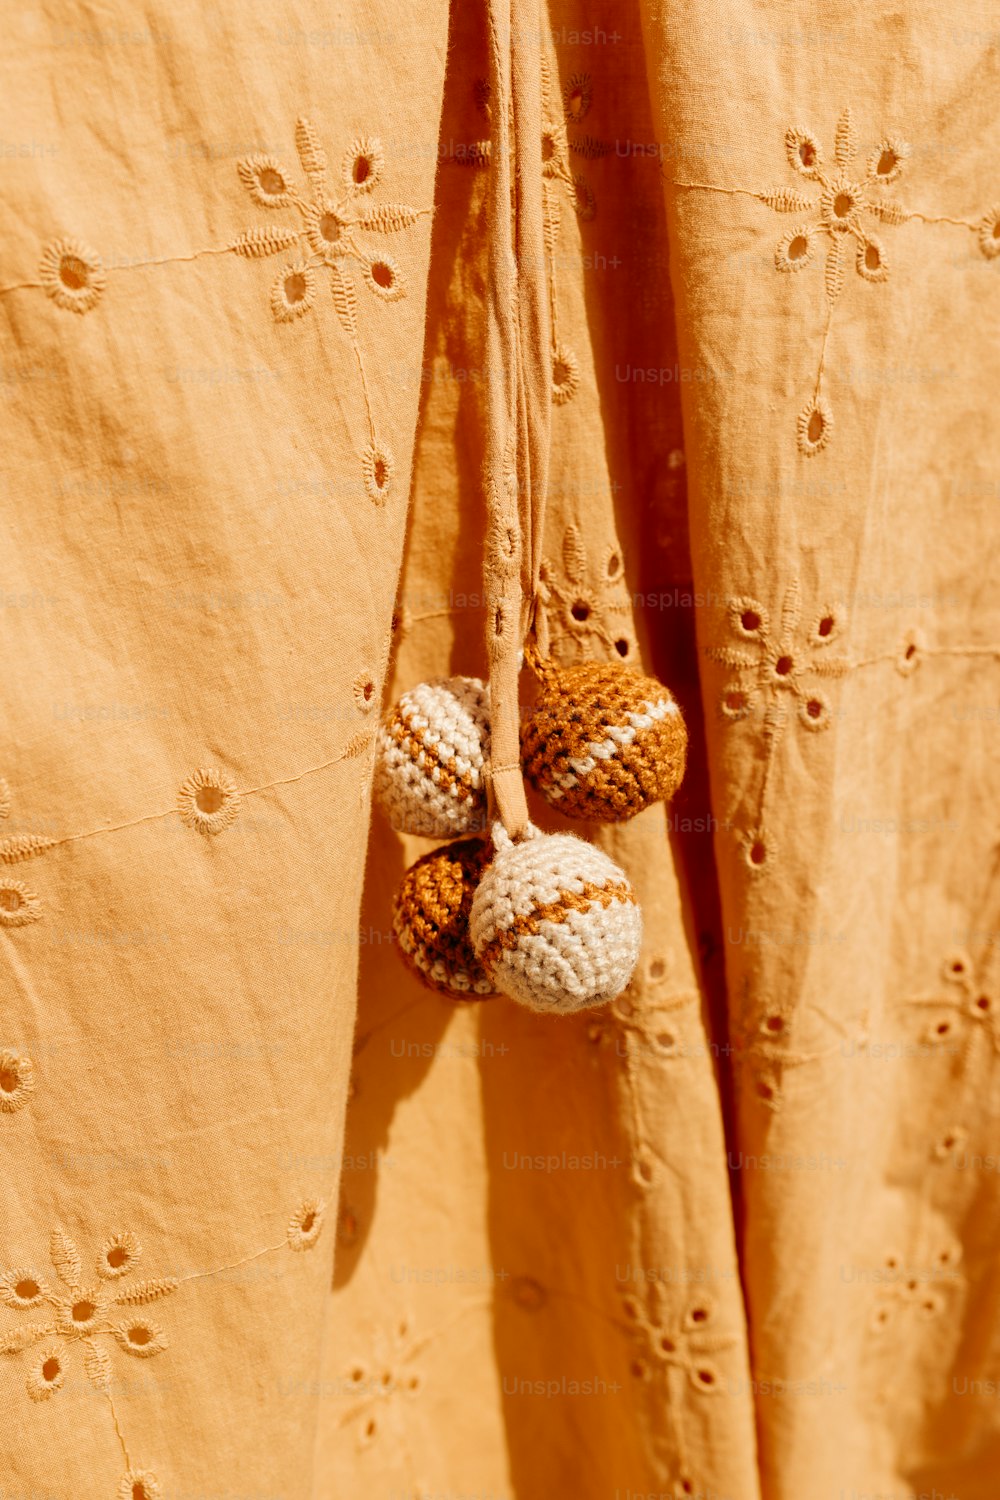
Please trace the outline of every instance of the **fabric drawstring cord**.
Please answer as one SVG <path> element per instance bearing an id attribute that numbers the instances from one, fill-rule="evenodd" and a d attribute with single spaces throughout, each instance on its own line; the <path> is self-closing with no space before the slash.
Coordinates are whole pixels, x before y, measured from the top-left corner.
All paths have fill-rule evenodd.
<path id="1" fill-rule="evenodd" d="M 538 0 L 486 0 L 490 63 L 491 166 L 488 205 L 489 264 L 487 277 L 485 358 L 488 371 L 484 484 L 487 512 L 484 582 L 491 713 L 491 764 L 487 775 L 490 809 L 513 840 L 521 838 L 528 825 L 528 810 L 520 765 L 518 684 L 521 649 L 532 620 L 540 570 L 551 411 L 549 308 L 545 293 L 542 197 L 542 120 L 538 46 L 542 31 Z"/>

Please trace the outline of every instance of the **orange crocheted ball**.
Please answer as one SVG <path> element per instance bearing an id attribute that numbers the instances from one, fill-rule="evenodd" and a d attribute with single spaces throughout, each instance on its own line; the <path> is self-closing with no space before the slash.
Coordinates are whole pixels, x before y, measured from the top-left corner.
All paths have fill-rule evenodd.
<path id="1" fill-rule="evenodd" d="M 393 929 L 402 961 L 426 986 L 455 1000 L 478 1000 L 497 993 L 477 959 L 469 936 L 468 921 L 474 893 L 493 852 L 489 839 L 468 839 L 450 843 L 423 856 L 406 871 L 394 901 Z"/>
<path id="2" fill-rule="evenodd" d="M 521 737 L 522 763 L 528 779 L 553 807 L 570 818 L 600 822 L 624 822 L 658 800 L 670 800 L 684 776 L 688 736 L 678 704 L 661 682 L 612 663 L 589 662 L 565 667 L 531 653 L 525 654 L 541 685 L 538 700 Z"/>

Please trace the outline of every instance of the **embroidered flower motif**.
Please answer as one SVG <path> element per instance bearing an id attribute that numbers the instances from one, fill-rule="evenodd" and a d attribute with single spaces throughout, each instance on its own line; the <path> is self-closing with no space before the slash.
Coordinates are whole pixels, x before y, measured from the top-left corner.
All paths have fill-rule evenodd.
<path id="1" fill-rule="evenodd" d="M 299 246 L 301 253 L 285 267 L 270 289 L 270 307 L 276 322 L 291 323 L 309 312 L 317 300 L 317 272 L 328 271 L 335 312 L 351 343 L 358 367 L 369 432 L 369 442 L 361 462 L 367 494 L 379 505 L 387 498 L 393 466 L 392 456 L 377 436 L 358 338 L 357 292 L 351 266 L 359 268 L 361 281 L 378 300 L 392 304 L 405 297 L 408 283 L 397 259 L 377 245 L 380 237 L 409 229 L 427 211 L 392 202 L 371 204 L 366 201 L 381 182 L 385 171 L 385 153 L 377 137 L 358 137 L 344 153 L 336 190 L 328 184 L 326 154 L 311 123 L 301 116 L 295 128 L 296 149 L 309 186 L 305 192 L 293 185 L 291 176 L 274 157 L 256 155 L 238 163 L 239 177 L 255 202 L 270 208 L 294 207 L 301 221 L 299 227 L 256 226 L 238 236 L 229 247 L 236 253 L 253 260 Z"/>
<path id="2" fill-rule="evenodd" d="M 797 580 L 786 591 L 778 634 L 773 633 L 765 607 L 753 599 L 742 597 L 731 600 L 728 609 L 730 631 L 738 640 L 752 644 L 751 651 L 729 646 L 709 648 L 707 655 L 733 670 L 734 676 L 723 688 L 719 710 L 731 722 L 762 714 L 764 737 L 776 746 L 784 730 L 789 702 L 794 705 L 800 723 L 812 732 L 829 728 L 832 708 L 823 692 L 810 680 L 816 677 L 842 677 L 850 668 L 847 658 L 822 653 L 841 631 L 840 615 L 834 608 L 824 610 L 807 636 L 800 633 L 800 595 Z M 755 858 L 756 839 L 747 844 L 747 860 L 758 867 L 766 861 L 766 852 Z"/>
<path id="3" fill-rule="evenodd" d="M 836 128 L 833 163 L 827 165 L 818 139 L 808 131 L 792 127 L 785 134 L 785 150 L 789 165 L 797 174 L 820 187 L 818 198 L 783 186 L 756 195 L 778 213 L 813 214 L 783 235 L 776 245 L 774 263 L 778 272 L 797 273 L 813 262 L 821 241 L 826 240 L 825 289 L 830 312 L 840 297 L 852 251 L 855 271 L 870 284 L 885 281 L 890 271 L 885 247 L 869 223 L 872 219 L 890 225 L 902 224 L 911 215 L 902 205 L 882 193 L 901 176 L 910 149 L 901 141 L 887 136 L 869 157 L 863 175 L 856 164 L 858 146 L 850 109 L 844 109 Z M 802 456 L 813 457 L 825 448 L 832 431 L 832 413 L 820 394 L 824 359 L 822 352 L 814 395 L 797 420 L 797 441 Z"/>
<path id="4" fill-rule="evenodd" d="M 27 1375 L 27 1389 L 33 1400 L 43 1400 L 62 1387 L 71 1344 L 80 1344 L 85 1375 L 98 1389 L 107 1390 L 112 1378 L 111 1362 L 103 1339 L 112 1338 L 129 1354 L 148 1358 L 167 1347 L 163 1331 L 138 1309 L 173 1293 L 179 1282 L 167 1277 L 127 1284 L 118 1289 L 118 1278 L 127 1278 L 142 1254 L 135 1236 L 128 1232 L 109 1237 L 97 1258 L 96 1271 L 100 1280 L 91 1286 L 84 1282 L 81 1256 L 73 1240 L 57 1227 L 50 1238 L 50 1258 L 63 1289 L 53 1290 L 30 1270 L 10 1270 L 0 1277 L 0 1301 L 18 1310 L 50 1308 L 50 1316 L 0 1337 L 0 1354 L 17 1354 L 34 1348 Z"/>
<path id="5" fill-rule="evenodd" d="M 592 568 L 579 528 L 571 523 L 565 529 L 562 546 L 562 577 L 550 558 L 543 558 L 540 566 L 538 600 L 545 631 L 555 633 L 580 656 L 587 656 L 595 641 L 600 642 L 606 654 L 627 657 L 633 653 L 631 610 L 620 549 L 616 546 L 610 547 L 605 555 L 603 568 Z"/>
<path id="6" fill-rule="evenodd" d="M 716 1318 L 714 1304 L 710 1298 L 702 1297 L 688 1307 L 680 1319 L 666 1323 L 645 1314 L 634 1296 L 626 1295 L 622 1303 L 625 1315 L 632 1327 L 641 1353 L 632 1363 L 631 1372 L 637 1379 L 649 1379 L 659 1365 L 668 1379 L 672 1370 L 680 1371 L 694 1390 L 703 1395 L 724 1393 L 725 1385 L 720 1369 L 712 1356 L 734 1347 L 737 1342 L 735 1336 L 714 1331 Z"/>
<path id="7" fill-rule="evenodd" d="M 0 840 L 0 862 L 7 864 L 19 863 L 37 856 L 53 846 L 56 840 L 48 836 L 37 834 L 19 834 Z"/>
<path id="8" fill-rule="evenodd" d="M 49 243 L 44 249 L 39 268 L 39 272 L 43 288 L 59 307 L 82 314 L 92 309 L 100 299 L 106 283 L 106 276 L 100 257 L 86 245 L 75 239 L 60 238 Z"/>
<path id="9" fill-rule="evenodd" d="M 933 995 L 911 997 L 902 1002 L 907 1007 L 918 1007 L 929 1013 L 929 1020 L 922 1030 L 922 1038 L 928 1047 L 950 1051 L 967 1046 L 975 1035 L 985 1035 L 994 1050 L 1000 1054 L 1000 1002 L 979 976 L 971 958 L 965 951 L 957 950 L 947 956 L 941 967 L 941 976 L 946 989 Z"/>
<path id="10" fill-rule="evenodd" d="M 307 1198 L 293 1214 L 288 1226 L 287 1235 L 289 1247 L 296 1252 L 313 1248 L 321 1235 L 327 1206 L 321 1199 Z"/>
<path id="11" fill-rule="evenodd" d="M 792 170 L 821 187 L 818 199 L 781 187 L 761 196 L 777 212 L 814 212 L 815 217 L 782 238 L 775 260 L 779 270 L 800 270 L 811 259 L 817 234 L 829 239 L 825 277 L 829 303 L 835 303 L 843 288 L 844 274 L 851 240 L 856 248 L 855 266 L 859 274 L 869 280 L 884 280 L 888 272 L 884 249 L 866 223 L 866 215 L 889 224 L 901 224 L 908 216 L 907 211 L 894 201 L 879 196 L 879 190 L 899 179 L 909 150 L 904 143 L 886 138 L 870 157 L 863 177 L 856 169 L 857 141 L 850 110 L 845 108 L 837 125 L 833 165 L 825 166 L 823 154 L 815 137 L 805 131 L 790 128 L 785 137 L 786 155 Z"/>
<path id="12" fill-rule="evenodd" d="M 19 881 L 7 878 L 0 878 L 0 926 L 17 927 L 29 924 L 40 919 L 42 915 L 41 902 L 36 894 Z"/>
<path id="13" fill-rule="evenodd" d="M 378 1411 L 399 1397 L 411 1398 L 418 1394 L 422 1386 L 422 1376 L 419 1370 L 412 1368 L 412 1362 L 432 1342 L 433 1332 L 426 1332 L 418 1337 L 411 1334 L 409 1319 L 401 1318 L 388 1336 L 383 1326 L 377 1330 L 374 1341 L 374 1368 L 355 1361 L 340 1383 L 347 1395 L 349 1404 L 339 1417 L 339 1426 L 345 1426 L 356 1421 L 359 1446 L 368 1447 L 377 1439 L 380 1419 Z"/>
<path id="14" fill-rule="evenodd" d="M 34 1075 L 33 1066 L 29 1058 L 8 1050 L 1 1050 L 0 1055 L 0 1112 L 13 1113 L 25 1105 L 34 1088 Z"/>
<path id="15" fill-rule="evenodd" d="M 826 447 L 831 433 L 831 414 L 821 389 L 834 309 L 842 293 L 851 261 L 858 276 L 869 284 L 886 281 L 891 267 L 885 247 L 876 230 L 879 223 L 894 227 L 909 221 L 960 226 L 977 235 L 980 252 L 989 259 L 1000 257 L 1000 203 L 977 219 L 912 212 L 887 192 L 902 176 L 910 152 L 905 142 L 893 136 L 882 137 L 863 165 L 858 162 L 858 144 L 849 107 L 842 112 L 836 128 L 833 157 L 828 163 L 817 136 L 797 126 L 785 131 L 784 144 L 788 165 L 796 175 L 818 188 L 818 196 L 784 184 L 762 191 L 755 187 L 675 180 L 677 188 L 715 193 L 746 194 L 782 214 L 807 216 L 780 237 L 773 253 L 776 270 L 787 274 L 802 271 L 825 245 L 825 286 L 827 316 L 812 399 L 797 419 L 798 448 L 804 457 L 813 457 Z"/>
<path id="16" fill-rule="evenodd" d="M 928 1319 L 936 1318 L 945 1308 L 947 1290 L 960 1282 L 962 1250 L 959 1243 L 955 1241 L 945 1244 L 938 1242 L 928 1253 L 926 1244 L 908 1263 L 896 1249 L 886 1252 L 876 1288 L 875 1304 L 870 1321 L 873 1333 L 882 1333 L 901 1317 L 906 1316 Z"/>
<path id="17" fill-rule="evenodd" d="M 378 139 L 359 139 L 352 144 L 343 159 L 341 191 L 331 195 L 326 179 L 326 155 L 309 121 L 300 117 L 296 127 L 296 143 L 302 167 L 309 181 L 311 196 L 305 196 L 291 184 L 291 177 L 273 157 L 250 156 L 238 164 L 239 175 L 254 201 L 269 207 L 295 206 L 303 223 L 299 231 L 280 228 L 251 230 L 233 242 L 232 250 L 252 258 L 280 252 L 302 238 L 310 254 L 287 269 L 272 290 L 272 311 L 279 320 L 301 315 L 312 304 L 311 281 L 307 273 L 324 266 L 331 268 L 351 261 L 360 266 L 367 284 L 379 296 L 393 300 L 405 294 L 405 280 L 394 260 L 367 243 L 370 236 L 401 232 L 414 224 L 423 211 L 398 203 L 386 203 L 364 208 L 361 201 L 380 183 L 384 168 L 384 153 Z"/>
<path id="18" fill-rule="evenodd" d="M 183 823 L 206 835 L 214 835 L 222 831 L 234 821 L 240 809 L 240 797 L 235 785 L 224 772 L 211 768 L 194 771 L 180 788 L 178 807 Z"/>

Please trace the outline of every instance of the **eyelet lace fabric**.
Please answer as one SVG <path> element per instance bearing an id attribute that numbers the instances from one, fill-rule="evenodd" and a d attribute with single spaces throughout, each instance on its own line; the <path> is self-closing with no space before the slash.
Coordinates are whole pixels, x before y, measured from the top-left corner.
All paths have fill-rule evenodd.
<path id="1" fill-rule="evenodd" d="M 5 112 L 0 330 L 4 422 L 3 743 L 0 749 L 0 1382 L 0 1490 L 95 1500 L 350 1495 L 815 1500 L 882 1495 L 992 1500 L 996 1489 L 995 1247 L 1000 988 L 995 864 L 1000 623 L 996 598 L 1000 225 L 994 155 L 1000 85 L 994 31 L 972 3 L 794 18 L 738 0 L 562 4 L 507 0 L 212 15 L 187 0 L 135 14 L 116 2 L 97 13 L 15 14 L 0 65 Z M 611 1004 L 561 1019 L 511 1005 L 472 969 L 462 930 L 420 928 L 408 959 L 439 974 L 435 993 L 400 965 L 393 893 L 429 844 L 370 819 L 376 751 L 387 707 L 428 681 L 489 679 L 491 752 L 468 773 L 479 820 L 583 834 L 626 875 L 643 919 L 634 980 Z M 687 773 L 677 795 L 616 826 L 571 825 L 523 785 L 520 736 L 534 706 L 524 647 L 596 681 L 619 667 L 666 684 L 688 727 Z M 414 786 L 445 806 L 441 762 L 411 735 Z M 452 922 L 481 875 L 478 845 L 442 913 Z"/>

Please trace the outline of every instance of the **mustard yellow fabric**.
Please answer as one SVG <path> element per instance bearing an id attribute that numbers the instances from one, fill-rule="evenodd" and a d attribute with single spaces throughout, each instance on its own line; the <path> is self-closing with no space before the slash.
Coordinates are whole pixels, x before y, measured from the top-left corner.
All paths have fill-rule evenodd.
<path id="1" fill-rule="evenodd" d="M 997 1147 L 997 501 L 1000 275 L 998 18 L 985 3 L 810 7 L 745 0 L 490 4 L 193 7 L 58 4 L 11 13 L 1 72 L 4 752 L 0 768 L 0 1150 L 0 1496 L 86 1500 L 601 1497 L 724 1500 L 995 1500 L 1000 1472 Z M 543 1019 L 502 1000 L 456 1006 L 417 986 L 392 951 L 391 892 L 426 843 L 394 835 L 370 808 L 373 732 L 383 703 L 427 676 L 486 672 L 484 436 L 496 379 L 485 314 L 491 265 L 489 25 L 505 15 L 535 65 L 542 138 L 514 147 L 536 169 L 543 251 L 518 273 L 541 290 L 553 381 L 534 433 L 551 424 L 537 620 L 558 660 L 607 659 L 656 673 L 682 701 L 692 741 L 682 793 L 622 827 L 585 830 L 628 870 L 645 912 L 645 946 L 635 981 L 613 1006 L 573 1019 Z M 533 820 L 563 826 L 531 796 Z"/>

